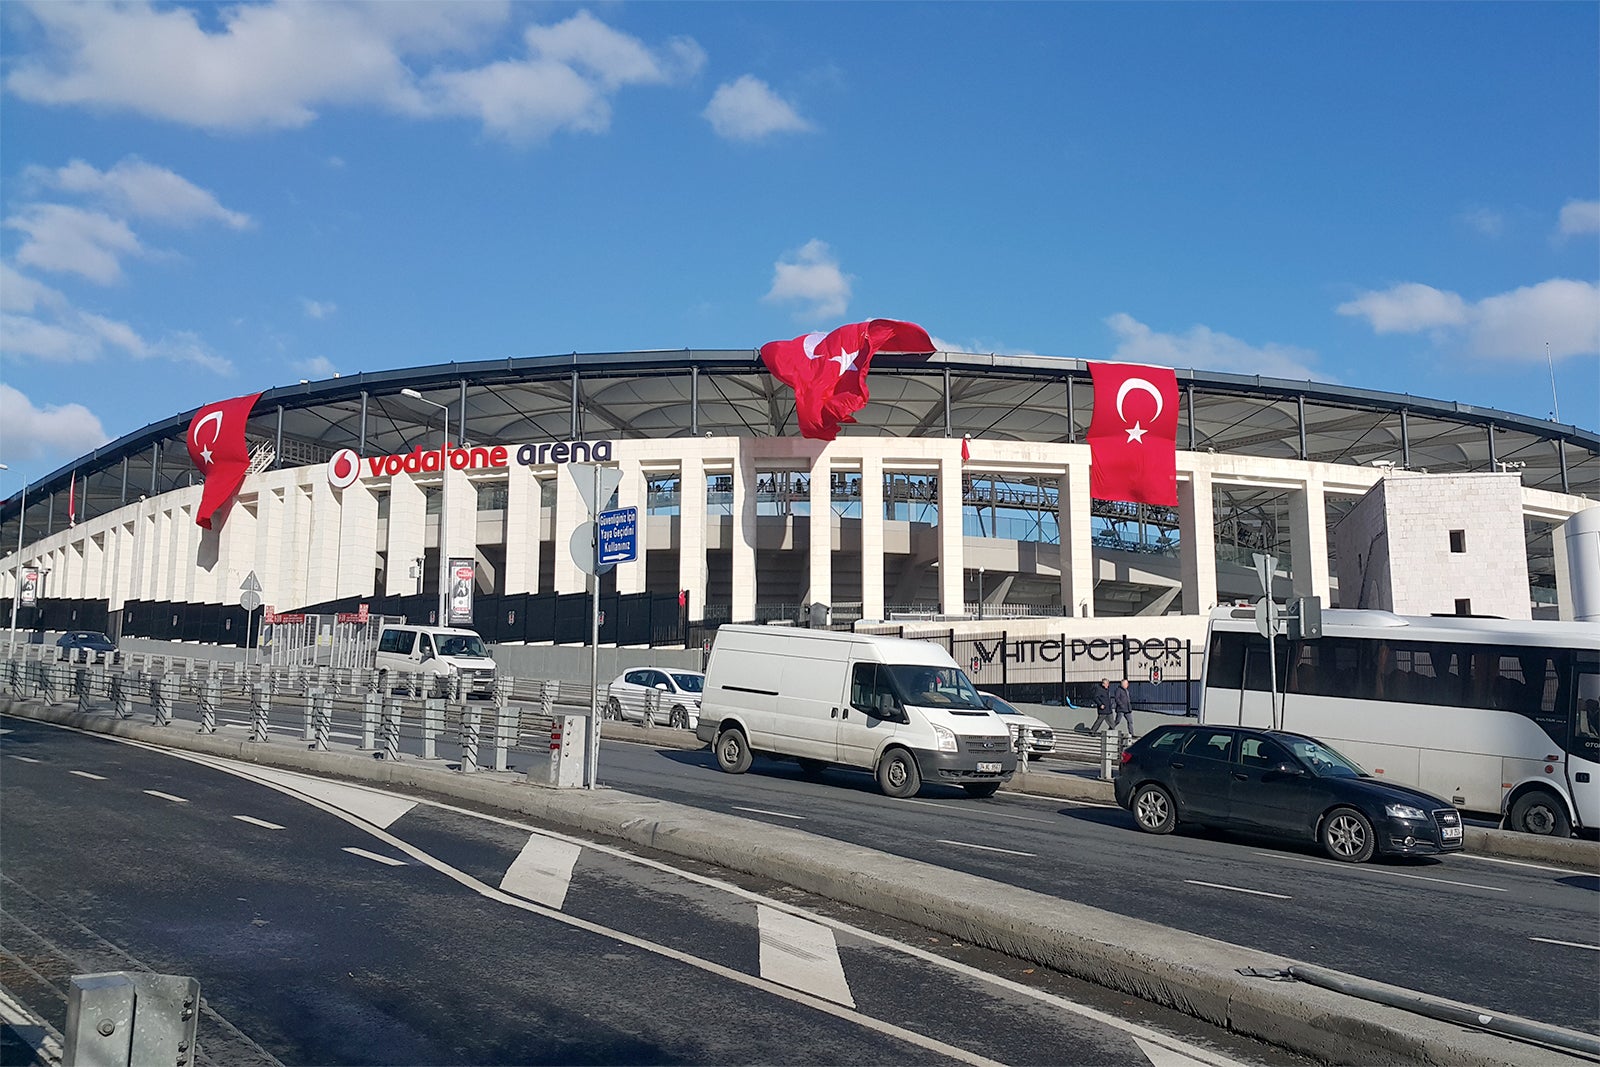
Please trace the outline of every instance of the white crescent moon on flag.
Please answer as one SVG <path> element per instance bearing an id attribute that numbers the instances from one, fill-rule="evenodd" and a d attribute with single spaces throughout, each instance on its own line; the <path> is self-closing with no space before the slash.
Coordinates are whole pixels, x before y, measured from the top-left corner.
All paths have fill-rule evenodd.
<path id="1" fill-rule="evenodd" d="M 209 423 L 215 421 L 216 429 L 212 436 L 213 443 L 218 439 L 223 419 L 223 412 L 219 410 L 211 413 L 198 421 L 195 425 L 191 436 L 195 444 L 200 444 L 199 435 L 200 430 Z"/>
<path id="2" fill-rule="evenodd" d="M 1152 422 L 1161 415 L 1163 401 L 1160 391 L 1146 379 L 1135 377 L 1126 380 L 1119 388 L 1116 400 L 1116 411 L 1119 418 L 1126 422 L 1126 418 L 1123 412 L 1123 406 L 1125 398 L 1130 391 L 1139 390 L 1146 392 L 1155 400 L 1156 410 L 1152 418 Z"/>
<path id="3" fill-rule="evenodd" d="M 816 351 L 817 347 L 826 336 L 824 333 L 810 333 L 804 337 L 802 344 L 805 355 L 808 359 L 814 360 L 818 358 Z"/>

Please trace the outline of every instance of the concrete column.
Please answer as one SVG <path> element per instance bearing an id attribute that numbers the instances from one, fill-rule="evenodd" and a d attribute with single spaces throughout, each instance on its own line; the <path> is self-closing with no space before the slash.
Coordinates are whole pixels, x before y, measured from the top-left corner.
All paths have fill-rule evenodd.
<path id="1" fill-rule="evenodd" d="M 1183 608 L 1185 614 L 1206 614 L 1217 602 L 1217 592 L 1213 492 L 1210 470 L 1191 471 L 1187 481 L 1180 480 L 1178 484 Z"/>
<path id="2" fill-rule="evenodd" d="M 227 521 L 221 528 L 217 548 L 217 559 L 215 570 L 218 576 L 218 602 L 227 605 L 237 605 L 242 592 L 240 587 L 247 575 L 256 569 L 256 544 L 259 506 L 259 496 L 257 503 L 249 505 L 236 502 Z"/>
<path id="3" fill-rule="evenodd" d="M 733 622 L 754 621 L 757 599 L 756 581 L 757 515 L 756 474 L 753 451 L 744 439 L 735 439 L 731 534 L 731 609 Z"/>
<path id="4" fill-rule="evenodd" d="M 809 588 L 803 600 L 831 612 L 833 602 L 831 560 L 833 544 L 833 514 L 831 500 L 831 468 L 826 449 L 814 459 L 809 476 Z"/>
<path id="5" fill-rule="evenodd" d="M 1062 603 L 1066 614 L 1077 617 L 1095 617 L 1095 576 L 1093 556 L 1090 496 L 1090 469 L 1087 462 L 1070 463 L 1058 482 L 1058 502 L 1057 521 L 1061 542 L 1059 547 L 1060 587 Z"/>
<path id="6" fill-rule="evenodd" d="M 1331 602 L 1331 589 L 1324 487 L 1320 477 L 1307 477 L 1305 488 L 1292 492 L 1290 500 L 1291 541 L 1293 591 L 1298 596 L 1320 596 L 1325 607 Z"/>
<path id="7" fill-rule="evenodd" d="M 134 525 L 133 564 L 132 578 L 129 587 L 129 598 L 136 600 L 155 600 L 153 593 L 152 579 L 155 568 L 154 558 L 159 549 L 156 527 L 156 517 L 153 504 L 147 501 L 140 501 Z"/>
<path id="8" fill-rule="evenodd" d="M 378 512 L 377 499 L 365 483 L 358 479 L 342 491 L 331 491 L 332 503 L 339 522 L 338 564 L 336 597 L 371 597 L 375 591 L 375 547 L 377 543 Z"/>
<path id="9" fill-rule="evenodd" d="M 947 614 L 958 614 L 964 609 L 964 546 L 962 492 L 962 465 L 959 441 L 951 441 L 940 459 L 938 491 L 939 586 L 942 611 Z"/>
<path id="10" fill-rule="evenodd" d="M 505 571 L 503 589 L 506 594 L 537 593 L 540 568 L 541 485 L 529 466 L 513 462 L 507 469 L 507 501 L 505 515 Z"/>
<path id="11" fill-rule="evenodd" d="M 303 533 L 309 529 L 310 541 L 303 562 L 304 590 L 300 604 L 305 605 L 321 603 L 338 598 L 339 574 L 342 558 L 342 542 L 341 519 L 332 487 L 325 477 L 312 476 L 310 484 L 296 486 L 302 513 L 295 528 Z"/>
<path id="12" fill-rule="evenodd" d="M 286 514 L 289 505 L 284 498 L 293 490 L 275 487 L 262 490 L 259 494 L 255 552 L 255 557 L 262 564 L 256 572 L 263 587 L 262 597 L 265 605 L 286 612 L 298 604 L 292 599 L 294 592 L 280 562 L 279 546 L 286 536 Z"/>
<path id="13" fill-rule="evenodd" d="M 107 585 L 108 591 L 108 607 L 112 610 L 120 610 L 127 600 L 133 599 L 132 592 L 136 570 L 134 552 L 134 531 L 138 518 L 130 522 L 117 523 L 108 535 L 108 550 L 111 572 Z"/>
<path id="14" fill-rule="evenodd" d="M 197 563 L 200 535 L 205 532 L 193 520 L 199 504 L 200 486 L 174 494 L 176 498 L 170 515 L 172 519 L 170 569 L 166 585 L 171 590 L 170 599 L 181 602 L 196 603 L 206 602 L 209 590 L 201 588 L 197 578 Z"/>
<path id="15" fill-rule="evenodd" d="M 634 561 L 618 564 L 616 570 L 617 591 L 622 594 L 632 594 L 644 592 L 646 588 L 646 539 L 648 507 L 646 496 L 646 482 L 641 464 L 637 459 L 623 458 L 619 464 L 621 475 L 618 491 L 617 506 L 637 508 L 636 538 L 637 556 Z"/>
<path id="16" fill-rule="evenodd" d="M 448 558 L 476 559 L 478 513 L 476 487 L 469 479 L 465 471 L 452 468 L 445 473 L 445 494 L 441 506 L 449 508 L 445 531 L 448 544 L 443 546 Z"/>
<path id="17" fill-rule="evenodd" d="M 679 552 L 679 587 L 690 592 L 689 612 L 691 620 L 703 620 L 707 585 L 706 548 L 707 486 L 703 458 L 685 456 L 681 462 L 680 497 L 678 540 Z"/>
<path id="18" fill-rule="evenodd" d="M 570 541 L 577 527 L 589 518 L 587 507 L 577 488 L 571 468 L 558 467 L 554 476 L 556 496 L 554 512 L 553 539 L 555 592 L 562 594 L 586 592 L 588 575 L 577 567 L 571 556 Z"/>
<path id="19" fill-rule="evenodd" d="M 411 574 L 412 570 L 425 555 L 425 498 L 420 487 L 409 474 L 397 473 L 391 477 L 386 549 L 385 596 L 404 596 L 418 594 L 423 584 Z"/>
<path id="20" fill-rule="evenodd" d="M 883 465 L 881 456 L 865 454 L 862 458 L 861 487 L 861 520 L 862 618 L 881 620 L 885 618 L 884 569 Z"/>
<path id="21" fill-rule="evenodd" d="M 105 547 L 111 536 L 111 530 L 107 529 L 103 534 L 87 536 L 83 543 L 83 569 L 84 579 L 82 596 L 87 599 L 102 599 L 108 596 L 106 588 L 106 558 Z"/>

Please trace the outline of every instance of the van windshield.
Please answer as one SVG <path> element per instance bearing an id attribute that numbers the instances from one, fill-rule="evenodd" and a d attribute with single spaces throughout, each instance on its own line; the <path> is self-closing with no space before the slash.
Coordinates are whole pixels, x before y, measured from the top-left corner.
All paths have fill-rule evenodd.
<path id="1" fill-rule="evenodd" d="M 435 634 L 434 637 L 437 648 L 437 654 L 441 656 L 454 656 L 488 658 L 488 652 L 482 640 L 478 635 L 442 634 Z"/>
<path id="2" fill-rule="evenodd" d="M 989 710 L 965 674 L 958 669 L 911 665 L 886 665 L 882 669 L 888 673 L 899 696 L 904 703 L 921 706 L 985 712 Z"/>

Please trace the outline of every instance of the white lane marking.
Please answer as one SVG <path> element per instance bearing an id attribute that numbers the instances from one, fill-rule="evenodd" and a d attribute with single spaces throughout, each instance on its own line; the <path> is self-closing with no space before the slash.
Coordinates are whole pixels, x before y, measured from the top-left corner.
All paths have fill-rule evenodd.
<path id="1" fill-rule="evenodd" d="M 532 834 L 506 872 L 500 884 L 501 889 L 554 909 L 562 908 L 581 848 L 574 844 L 545 837 L 539 834 Z"/>
<path id="2" fill-rule="evenodd" d="M 937 843 L 984 851 L 1023 857 L 1036 858 L 1036 854 L 1027 852 L 945 839 L 937 839 Z"/>
<path id="3" fill-rule="evenodd" d="M 1555 945 L 1600 951 L 1600 945 L 1594 945 L 1532 936 L 1528 938 L 1531 941 L 1551 944 Z"/>
<path id="4" fill-rule="evenodd" d="M 1417 875 L 1368 866 L 1361 868 L 1362 872 L 1415 880 L 1425 881 L 1497 892 L 1507 892 L 1502 888 L 1427 876 Z M 1352 865 L 1343 863 L 1278 853 L 1256 852 L 1258 856 L 1281 858 L 1310 864 L 1327 866 L 1349 870 Z"/>
<path id="5" fill-rule="evenodd" d="M 272 830 L 284 830 L 284 826 L 250 816 L 240 814 L 232 816 L 237 820 L 260 827 Z"/>
<path id="6" fill-rule="evenodd" d="M 1240 887 L 1194 880 L 1184 879 L 1186 883 L 1194 885 L 1279 899 L 1292 899 L 1291 896 Z"/>
<path id="7" fill-rule="evenodd" d="M 805 821 L 806 817 L 792 814 L 748 807 L 733 806 L 734 810 L 743 811 L 775 817 L 799 821 Z"/>
<path id="8" fill-rule="evenodd" d="M 40 760 L 30 757 L 8 753 L 9 758 L 33 764 L 38 764 Z"/>
<path id="9" fill-rule="evenodd" d="M 1046 825 L 1054 825 L 1053 820 L 1022 816 L 994 810 L 992 806 L 986 805 L 981 809 L 981 814 L 985 816 Z M 952 801 L 941 802 L 910 799 L 900 799 L 898 803 L 943 808 L 948 809 Z M 962 806 L 962 811 L 971 811 L 964 801 L 958 801 Z"/>
<path id="10" fill-rule="evenodd" d="M 758 904 L 757 911 L 760 940 L 760 976 L 766 979 L 850 1007 L 855 1007 L 844 973 L 833 931 L 826 926 Z"/>
<path id="11" fill-rule="evenodd" d="M 407 865 L 405 861 L 395 859 L 352 846 L 345 846 L 342 850 L 353 855 L 392 866 L 400 866 Z"/>
<path id="12" fill-rule="evenodd" d="M 0 988 L 0 1018 L 17 1037 L 33 1051 L 35 1062 L 46 1064 L 59 1064 L 63 1061 L 64 1049 L 59 1032 L 46 1021 Z"/>
<path id="13" fill-rule="evenodd" d="M 1528 862 L 1481 855 L 1473 853 L 1454 853 L 1451 859 L 1463 859 L 1502 864 L 1563 874 L 1582 873 L 1593 873 L 1577 868 L 1564 868 Z"/>
<path id="14" fill-rule="evenodd" d="M 142 791 L 146 794 L 175 803 L 188 803 L 188 799 L 159 791 L 149 789 Z"/>
<path id="15" fill-rule="evenodd" d="M 1100 1010 L 1037 989 L 868 930 L 765 897 L 737 885 L 614 848 L 488 814 L 432 800 L 422 800 L 425 806 L 567 841 L 586 848 L 822 924 L 862 940 L 978 982 L 1002 988 L 1014 994 L 1129 1034 L 1141 1041 L 1182 1052 L 1211 1067 L 1245 1067 L 1239 1061 Z M 259 782 L 282 793 L 300 799 L 418 857 L 424 863 L 483 896 L 527 912 L 544 915 L 578 929 L 589 931 L 756 989 L 763 990 L 923 1047 L 934 1048 L 966 1062 L 978 1064 L 993 1063 L 966 1051 L 945 1046 L 908 1031 L 705 960 L 503 894 L 382 831 L 363 826 L 354 817 L 316 799 L 297 794 L 292 788 L 271 782 Z M 261 769 L 221 758 L 183 752 L 125 738 L 109 738 L 132 747 L 206 766 L 250 781 L 254 771 Z M 91 732 L 58 724 L 57 729 L 84 734 Z"/>
<path id="16" fill-rule="evenodd" d="M 417 802 L 365 787 L 329 781 L 298 773 L 266 767 L 256 766 L 250 769 L 250 776 L 265 783 L 281 785 L 294 792 L 313 797 L 356 816 L 381 828 L 387 828 L 416 806 Z"/>
<path id="17" fill-rule="evenodd" d="M 88 779 L 98 781 L 107 781 L 106 777 L 93 773 L 80 770 L 73 770 L 68 773 Z"/>
<path id="18" fill-rule="evenodd" d="M 1196 1067 L 1207 1062 L 1193 1057 L 1170 1047 L 1157 1045 L 1134 1036 L 1133 1039 L 1136 1045 L 1153 1067 Z"/>
<path id="19" fill-rule="evenodd" d="M 10 728 L 0 728 L 0 735 L 6 735 L 14 731 Z"/>

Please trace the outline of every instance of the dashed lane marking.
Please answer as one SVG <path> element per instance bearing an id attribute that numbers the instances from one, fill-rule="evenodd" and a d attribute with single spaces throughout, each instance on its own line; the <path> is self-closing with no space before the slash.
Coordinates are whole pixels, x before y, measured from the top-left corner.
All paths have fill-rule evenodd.
<path id="1" fill-rule="evenodd" d="M 1036 854 L 1028 852 L 944 839 L 938 839 L 937 843 L 990 852 L 1023 857 L 1036 858 Z"/>
<path id="2" fill-rule="evenodd" d="M 1228 885 L 1185 879 L 1185 883 L 1194 885 L 1279 899 L 1293 899 L 1286 895 Z"/>
<path id="3" fill-rule="evenodd" d="M 996 810 L 991 806 L 984 806 L 980 811 L 984 816 L 1014 821 L 1035 823 L 1043 825 L 1054 825 L 1054 820 L 1023 816 Z M 898 803 L 942 808 L 950 807 L 950 802 L 943 802 L 920 800 L 906 798 L 898 801 Z M 967 801 L 956 801 L 962 805 L 962 811 L 972 810 L 967 806 Z"/>
<path id="4" fill-rule="evenodd" d="M 760 942 L 760 974 L 765 979 L 852 1008 L 855 1004 L 845 977 L 834 933 L 829 927 L 759 904 L 757 908 Z"/>
<path id="5" fill-rule="evenodd" d="M 96 781 L 106 781 L 107 777 L 85 771 L 79 770 L 71 770 L 70 774 Z"/>
<path id="6" fill-rule="evenodd" d="M 149 795 L 175 803 L 188 803 L 188 799 L 159 791 L 149 789 L 142 791 Z"/>
<path id="7" fill-rule="evenodd" d="M 40 760 L 30 757 L 8 753 L 9 758 L 33 764 L 38 764 Z"/>
<path id="8" fill-rule="evenodd" d="M 407 865 L 405 861 L 398 860 L 356 847 L 346 846 L 342 850 L 353 855 L 392 866 L 402 866 Z"/>
<path id="9" fill-rule="evenodd" d="M 581 848 L 576 844 L 533 833 L 506 872 L 500 884 L 502 890 L 557 910 L 562 907 Z"/>
<path id="10" fill-rule="evenodd" d="M 738 806 L 733 806 L 734 810 L 749 812 L 768 816 L 800 821 L 805 821 L 806 817 L 788 813 Z"/>
<path id="11" fill-rule="evenodd" d="M 1531 941 L 1576 948 L 1600 951 L 1600 945 L 1594 945 L 1533 936 L 1528 939 Z"/>
<path id="12" fill-rule="evenodd" d="M 275 830 L 282 830 L 286 828 L 281 825 L 247 815 L 237 814 L 232 817 L 237 820 L 266 829 Z"/>

